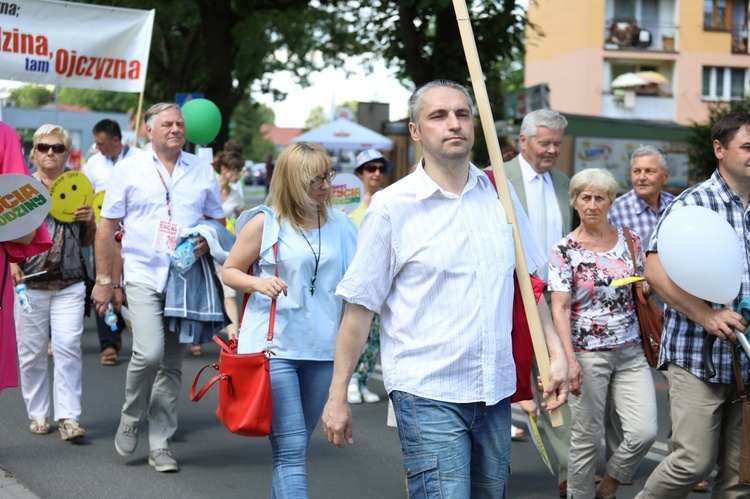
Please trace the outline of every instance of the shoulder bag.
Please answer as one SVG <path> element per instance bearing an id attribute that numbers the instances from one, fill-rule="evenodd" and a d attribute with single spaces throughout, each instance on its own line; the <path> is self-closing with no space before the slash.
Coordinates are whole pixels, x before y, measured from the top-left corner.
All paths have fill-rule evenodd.
<path id="1" fill-rule="evenodd" d="M 267 347 L 261 352 L 246 354 L 237 353 L 238 339 L 230 338 L 228 342 L 215 335 L 214 340 L 221 348 L 219 363 L 206 365 L 198 372 L 193 382 L 190 393 L 191 401 L 198 402 L 211 386 L 219 380 L 219 402 L 216 411 L 217 418 L 230 432 L 244 436 L 268 436 L 273 416 L 273 402 L 270 375 L 270 361 L 276 310 L 276 299 L 272 299 L 267 336 Z M 198 381 L 203 371 L 210 366 L 219 372 L 212 378 L 196 393 Z M 274 255 L 278 259 L 278 245 L 274 244 Z M 278 262 L 275 274 L 278 278 Z M 245 294 L 245 303 L 249 294 Z"/>
<path id="2" fill-rule="evenodd" d="M 648 363 L 652 367 L 657 367 L 663 324 L 663 311 L 643 292 L 643 281 L 637 281 L 632 284 L 632 293 L 638 319 L 639 320 L 644 352 Z M 638 276 L 635 253 L 630 232 L 627 227 L 623 227 L 623 230 L 631 256 L 633 263 L 634 275 Z"/>

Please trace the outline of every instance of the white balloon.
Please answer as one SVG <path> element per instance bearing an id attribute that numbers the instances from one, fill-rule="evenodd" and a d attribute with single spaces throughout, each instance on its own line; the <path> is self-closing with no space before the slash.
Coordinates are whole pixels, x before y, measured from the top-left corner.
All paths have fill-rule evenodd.
<path id="1" fill-rule="evenodd" d="M 732 302 L 739 294 L 744 267 L 743 262 L 744 246 L 732 226 L 719 214 L 707 208 L 699 206 L 685 206 L 671 212 L 662 223 L 658 235 L 658 253 L 665 271 L 675 284 L 692 295 L 714 303 L 725 304 Z"/>

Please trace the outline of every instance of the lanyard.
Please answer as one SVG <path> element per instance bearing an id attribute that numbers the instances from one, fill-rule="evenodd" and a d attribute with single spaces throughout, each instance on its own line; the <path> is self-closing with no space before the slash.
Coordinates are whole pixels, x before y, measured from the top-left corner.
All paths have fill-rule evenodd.
<path id="1" fill-rule="evenodd" d="M 165 181 L 161 173 L 158 169 L 158 166 L 154 163 L 157 173 L 165 190 L 166 194 L 166 204 L 168 213 L 169 221 L 171 221 L 171 205 L 169 189 L 167 186 Z"/>

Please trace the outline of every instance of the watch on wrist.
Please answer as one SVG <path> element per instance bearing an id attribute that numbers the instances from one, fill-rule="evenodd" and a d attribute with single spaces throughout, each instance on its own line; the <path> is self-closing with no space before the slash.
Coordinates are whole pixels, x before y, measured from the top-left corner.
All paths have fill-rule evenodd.
<path id="1" fill-rule="evenodd" d="M 104 278 L 98 279 L 98 277 L 95 281 L 95 284 L 100 285 L 108 285 L 112 284 L 112 282 L 111 278 L 107 277 L 108 278 Z"/>

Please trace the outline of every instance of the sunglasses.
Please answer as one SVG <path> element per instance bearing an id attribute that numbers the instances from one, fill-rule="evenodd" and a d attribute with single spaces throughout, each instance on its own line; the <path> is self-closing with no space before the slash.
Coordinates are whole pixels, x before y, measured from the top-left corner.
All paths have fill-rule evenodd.
<path id="1" fill-rule="evenodd" d="M 309 184 L 312 189 L 320 189 L 323 185 L 324 181 L 328 181 L 329 185 L 332 182 L 336 175 L 336 170 L 332 169 L 324 175 L 320 177 L 316 177 L 310 180 Z"/>
<path id="2" fill-rule="evenodd" d="M 58 154 L 66 152 L 66 147 L 62 144 L 53 144 L 37 143 L 35 149 L 41 153 L 46 154 L 51 148 L 54 153 Z"/>
<path id="3" fill-rule="evenodd" d="M 378 165 L 368 164 L 363 167 L 363 170 L 367 171 L 369 173 L 373 173 L 379 170 L 381 174 L 386 174 L 386 166 L 384 165 Z"/>

